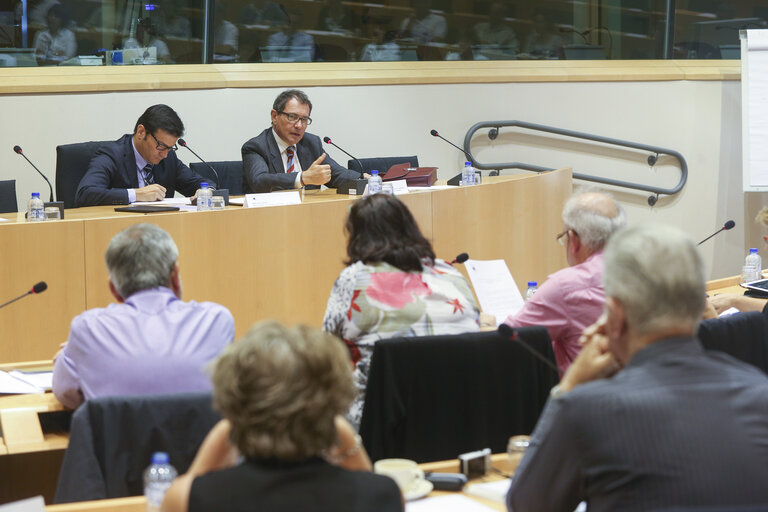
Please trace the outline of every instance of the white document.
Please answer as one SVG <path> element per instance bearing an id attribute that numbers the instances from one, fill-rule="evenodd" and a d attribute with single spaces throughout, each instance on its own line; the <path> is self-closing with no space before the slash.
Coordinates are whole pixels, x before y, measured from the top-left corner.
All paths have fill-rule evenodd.
<path id="1" fill-rule="evenodd" d="M 16 370 L 13 370 L 8 373 L 14 377 L 40 389 L 45 390 L 52 389 L 52 383 L 53 371 L 29 372 L 24 372 Z"/>
<path id="2" fill-rule="evenodd" d="M 170 206 L 191 205 L 191 201 L 190 198 L 184 197 L 174 197 L 172 198 L 165 198 L 159 201 L 143 202 L 135 202 L 130 205 L 148 205 L 155 206 L 157 205 Z"/>
<path id="3" fill-rule="evenodd" d="M 491 260 L 485 261 L 468 259 L 464 264 L 479 301 L 482 313 L 493 314 L 496 318 L 496 326 L 500 325 L 508 316 L 517 312 L 523 307 L 523 298 L 504 260 Z"/>
<path id="4" fill-rule="evenodd" d="M 10 222 L 10 219 L 2 218 L 0 218 L 0 222 Z"/>
<path id="5" fill-rule="evenodd" d="M 452 494 L 408 502 L 406 503 L 405 512 L 492 512 L 494 509 L 475 501 L 460 494 Z"/>
<path id="6" fill-rule="evenodd" d="M 394 195 L 408 194 L 409 190 L 406 180 L 394 180 L 386 183 L 392 184 Z"/>
<path id="7" fill-rule="evenodd" d="M 298 190 L 291 191 L 266 193 L 246 194 L 244 198 L 244 202 L 243 206 L 249 208 L 288 205 L 301 204 L 301 197 Z"/>
<path id="8" fill-rule="evenodd" d="M 504 503 L 511 484 L 511 479 L 503 480 L 490 482 L 486 482 L 467 485 L 463 491 L 468 494 L 501 503 Z"/>
<path id="9" fill-rule="evenodd" d="M 0 506 L 0 512 L 45 512 L 45 504 L 43 496 L 34 496 L 36 497 L 20 500 Z"/>
<path id="10" fill-rule="evenodd" d="M 0 371 L 0 394 L 39 394 L 44 393 L 45 390 L 37 386 L 15 377 L 9 373 L 4 371 Z"/>

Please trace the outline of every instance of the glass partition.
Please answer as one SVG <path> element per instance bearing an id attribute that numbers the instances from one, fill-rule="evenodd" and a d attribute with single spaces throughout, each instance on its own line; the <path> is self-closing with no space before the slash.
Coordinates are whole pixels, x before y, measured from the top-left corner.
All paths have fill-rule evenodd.
<path id="1" fill-rule="evenodd" d="M 337 0 L 157 0 L 153 3 L 131 0 L 0 0 L 0 66 L 121 65 L 189 63 L 351 61 L 602 59 L 727 59 L 739 57 L 739 29 L 768 27 L 768 0 L 721 1 L 717 0 L 553 0 L 532 2 L 527 0 L 384 0 L 369 2 Z"/>

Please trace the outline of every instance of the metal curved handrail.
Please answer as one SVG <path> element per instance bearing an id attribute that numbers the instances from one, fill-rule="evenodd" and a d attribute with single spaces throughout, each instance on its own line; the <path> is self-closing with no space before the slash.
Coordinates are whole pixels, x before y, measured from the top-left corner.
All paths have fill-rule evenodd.
<path id="1" fill-rule="evenodd" d="M 573 178 L 654 193 L 648 200 L 651 207 L 655 204 L 659 195 L 674 195 L 681 191 L 687 180 L 688 169 L 686 161 L 680 153 L 670 149 L 600 136 L 592 134 L 521 121 L 513 120 L 505 121 L 485 121 L 474 124 L 467 132 L 464 139 L 464 149 L 477 169 L 492 170 L 513 168 L 540 172 L 551 171 L 556 169 L 518 162 L 512 162 L 492 164 L 484 164 L 477 161 L 471 151 L 471 141 L 474 134 L 479 130 L 485 128 L 490 128 L 489 137 L 495 140 L 500 127 L 516 127 L 593 141 L 640 150 L 652 152 L 648 157 L 648 163 L 652 168 L 658 160 L 658 156 L 664 154 L 675 158 L 680 163 L 681 178 L 674 188 L 666 188 L 574 172 Z"/>

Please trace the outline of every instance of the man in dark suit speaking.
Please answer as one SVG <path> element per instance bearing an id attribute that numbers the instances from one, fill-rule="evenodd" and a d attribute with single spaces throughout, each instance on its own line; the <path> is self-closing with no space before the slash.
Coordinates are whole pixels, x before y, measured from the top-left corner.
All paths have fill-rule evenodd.
<path id="1" fill-rule="evenodd" d="M 191 170 L 176 157 L 176 141 L 184 134 L 184 126 L 176 112 L 165 104 L 150 106 L 137 121 L 133 134 L 126 134 L 118 140 L 104 145 L 94 155 L 76 193 L 77 206 L 127 204 L 138 201 L 156 201 L 166 197 L 173 197 L 176 190 L 186 196 L 194 195 L 202 182 L 207 180 Z"/>
<path id="2" fill-rule="evenodd" d="M 359 174 L 344 168 L 323 152 L 321 140 L 317 136 L 304 132 L 312 121 L 310 117 L 312 105 L 306 94 L 299 90 L 292 89 L 282 92 L 274 101 L 271 117 L 272 126 L 248 141 L 242 146 L 243 170 L 246 191 L 259 193 L 301 188 L 305 186 L 316 188 L 320 185 L 336 188 L 345 181 L 361 178 Z"/>

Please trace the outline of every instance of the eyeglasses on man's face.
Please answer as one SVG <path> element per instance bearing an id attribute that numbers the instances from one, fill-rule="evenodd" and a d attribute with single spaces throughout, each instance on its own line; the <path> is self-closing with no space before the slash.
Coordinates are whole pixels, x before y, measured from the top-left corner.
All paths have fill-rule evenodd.
<path id="1" fill-rule="evenodd" d="M 154 134 L 150 133 L 150 134 L 156 142 L 156 150 L 161 151 L 175 151 L 179 148 L 178 147 L 175 143 L 173 146 L 169 146 L 159 141 Z"/>
<path id="2" fill-rule="evenodd" d="M 573 232 L 574 235 L 578 236 L 574 229 L 568 228 L 556 236 L 556 239 L 558 243 L 562 246 L 566 245 L 565 244 L 564 238 L 566 235 L 570 236 L 568 232 Z"/>
<path id="3" fill-rule="evenodd" d="M 297 114 L 283 111 L 278 111 L 278 113 L 284 116 L 290 123 L 294 124 L 298 121 L 307 126 L 312 123 L 312 119 L 308 116 L 301 116 Z"/>

